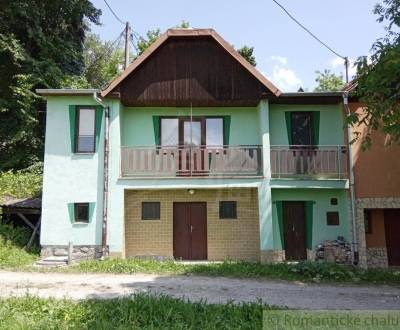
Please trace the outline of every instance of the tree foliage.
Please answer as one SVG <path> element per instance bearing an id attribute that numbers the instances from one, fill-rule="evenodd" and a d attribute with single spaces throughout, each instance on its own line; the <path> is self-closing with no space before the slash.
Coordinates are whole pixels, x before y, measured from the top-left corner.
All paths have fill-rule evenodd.
<path id="1" fill-rule="evenodd" d="M 246 46 L 240 47 L 242 48 L 237 49 L 238 53 L 248 61 L 251 65 L 255 66 L 257 65 L 255 57 L 253 54 L 254 50 L 254 47 L 249 47 L 245 45 Z"/>
<path id="2" fill-rule="evenodd" d="M 44 118 L 43 113 L 45 108 L 43 100 L 34 94 L 35 88 L 61 88 L 69 75 L 81 75 L 84 69 L 83 46 L 85 35 L 89 28 L 89 22 L 98 24 L 101 11 L 95 8 L 89 0 L 57 0 L 51 1 L 29 0 L 1 1 L 0 20 L 0 169 L 21 168 L 29 166 L 42 158 L 43 150 Z"/>
<path id="3" fill-rule="evenodd" d="M 323 71 L 316 71 L 317 76 L 315 80 L 318 84 L 318 86 L 313 90 L 316 92 L 320 92 L 337 91 L 341 90 L 344 84 L 342 75 L 335 75 L 337 74 L 331 72 L 328 68 Z"/>
<path id="4" fill-rule="evenodd" d="M 366 104 L 365 112 L 361 117 L 354 114 L 351 118 L 351 124 L 356 125 L 361 123 L 367 125 L 369 129 L 369 133 L 363 141 L 363 146 L 368 148 L 371 144 L 371 130 L 377 130 L 390 135 L 392 141 L 400 143 L 400 35 L 399 31 L 400 25 L 400 0 L 383 0 L 380 4 L 376 5 L 374 12 L 378 17 L 377 22 L 386 24 L 387 35 L 380 39 L 373 44 L 370 57 L 360 57 L 357 62 L 357 94 L 361 102 Z"/>

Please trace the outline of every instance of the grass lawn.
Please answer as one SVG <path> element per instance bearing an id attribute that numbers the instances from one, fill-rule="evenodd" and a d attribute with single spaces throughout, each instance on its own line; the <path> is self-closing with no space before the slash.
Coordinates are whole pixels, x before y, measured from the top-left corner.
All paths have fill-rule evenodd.
<path id="1" fill-rule="evenodd" d="M 194 303 L 161 295 L 155 296 L 140 294 L 128 298 L 108 300 L 88 300 L 77 302 L 69 300 L 43 299 L 30 296 L 0 300 L 0 329 L 128 329 L 232 329 L 262 329 L 262 311 L 266 309 L 277 308 L 259 303 L 211 305 L 203 302 Z"/>
<path id="2" fill-rule="evenodd" d="M 103 261 L 85 261 L 69 268 L 68 271 L 77 272 L 84 272 L 115 273 L 120 274 L 143 273 L 219 276 L 274 279 L 307 281 L 312 282 L 337 282 L 353 284 L 356 283 L 368 283 L 379 284 L 400 285 L 400 271 L 386 270 L 364 270 L 353 267 L 346 267 L 333 264 L 310 262 L 302 262 L 295 264 L 284 263 L 265 265 L 258 263 L 226 261 L 221 263 L 199 264 L 188 264 L 171 261 L 161 261 L 137 259 L 114 259 L 110 258 Z"/>

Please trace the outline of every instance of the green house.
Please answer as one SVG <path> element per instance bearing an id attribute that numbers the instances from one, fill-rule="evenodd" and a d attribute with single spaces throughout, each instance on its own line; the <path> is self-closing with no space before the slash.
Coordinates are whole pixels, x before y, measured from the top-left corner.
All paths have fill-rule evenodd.
<path id="1" fill-rule="evenodd" d="M 107 254 L 124 258 L 135 257 L 171 258 L 190 260 L 217 260 L 232 259 L 267 262 L 315 258 L 316 245 L 341 236 L 346 240 L 350 239 L 348 188 L 348 154 L 343 134 L 344 120 L 342 93 L 283 93 L 244 59 L 212 29 L 170 29 L 163 35 L 104 90 L 38 90 L 47 100 L 47 119 L 44 170 L 41 242 L 43 256 L 61 253 L 71 241 L 77 257 L 90 258 Z"/>

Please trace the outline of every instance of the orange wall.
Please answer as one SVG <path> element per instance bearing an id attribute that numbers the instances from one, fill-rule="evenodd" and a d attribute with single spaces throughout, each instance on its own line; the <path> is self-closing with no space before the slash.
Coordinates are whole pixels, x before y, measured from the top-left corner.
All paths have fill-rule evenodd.
<path id="1" fill-rule="evenodd" d="M 367 248 L 375 248 L 386 247 L 385 233 L 384 220 L 384 210 L 382 209 L 375 209 L 371 210 L 371 224 L 372 230 L 371 234 L 366 234 L 366 242 Z"/>
<path id="2" fill-rule="evenodd" d="M 400 197 L 400 145 L 395 145 L 387 146 L 388 139 L 384 134 L 374 131 L 372 134 L 372 145 L 371 149 L 364 151 L 361 150 L 361 145 L 362 137 L 366 135 L 367 128 L 363 125 L 353 128 L 353 132 L 356 131 L 361 133 L 360 138 L 353 144 L 353 156 L 355 180 L 355 190 L 357 198 L 376 197 Z M 356 112 L 362 114 L 363 109 L 360 103 L 350 103 L 351 112 Z"/>

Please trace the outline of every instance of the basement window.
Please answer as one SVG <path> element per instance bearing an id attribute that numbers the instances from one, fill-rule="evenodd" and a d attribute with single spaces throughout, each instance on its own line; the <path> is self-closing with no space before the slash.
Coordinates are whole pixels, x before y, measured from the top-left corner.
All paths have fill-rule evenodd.
<path id="1" fill-rule="evenodd" d="M 74 204 L 75 210 L 75 222 L 78 223 L 88 223 L 89 221 L 89 203 L 76 203 Z"/>
<path id="2" fill-rule="evenodd" d="M 142 202 L 142 220 L 159 220 L 160 218 L 160 202 Z"/>
<path id="3" fill-rule="evenodd" d="M 327 225 L 330 226 L 338 226 L 339 224 L 339 212 L 327 212 Z"/>
<path id="4" fill-rule="evenodd" d="M 236 201 L 220 201 L 219 206 L 219 218 L 222 219 L 237 219 L 237 205 Z"/>

